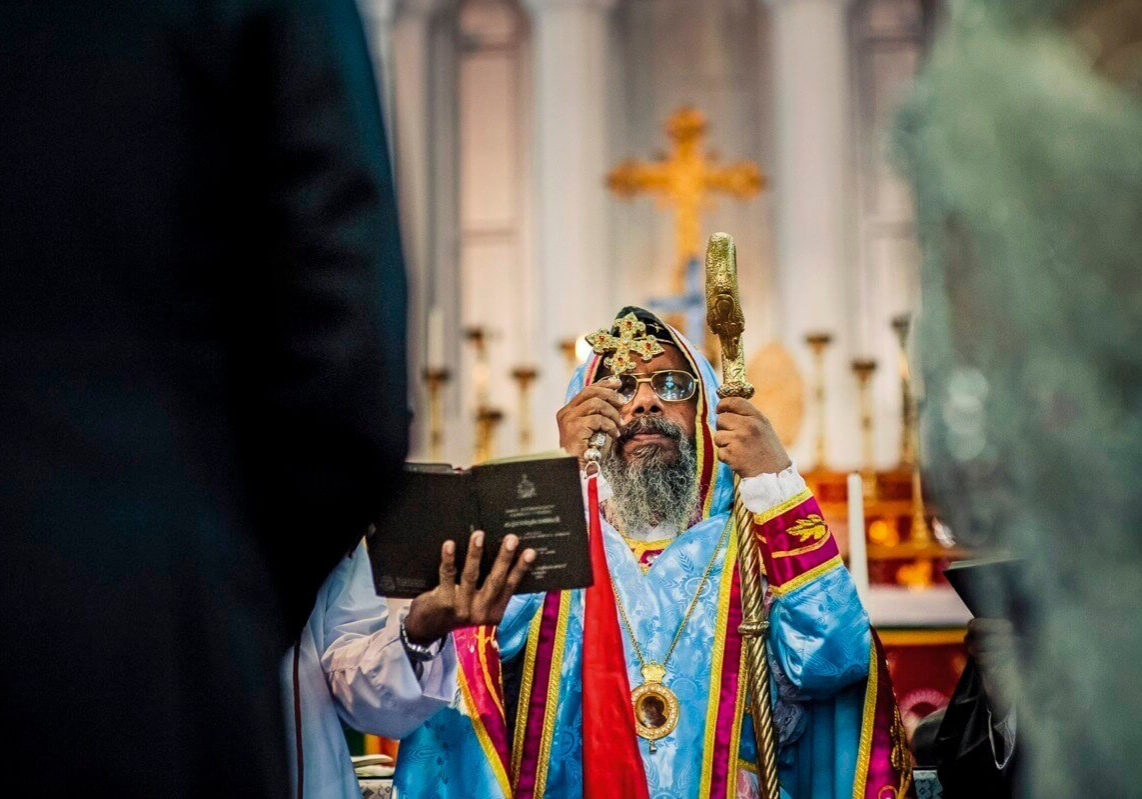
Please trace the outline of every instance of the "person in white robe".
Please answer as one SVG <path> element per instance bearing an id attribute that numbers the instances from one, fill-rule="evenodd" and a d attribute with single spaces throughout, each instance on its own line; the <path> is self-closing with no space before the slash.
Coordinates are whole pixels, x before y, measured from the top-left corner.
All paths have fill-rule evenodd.
<path id="1" fill-rule="evenodd" d="M 453 701 L 457 690 L 457 660 L 450 630 L 475 624 L 496 624 L 501 618 L 508 599 L 536 555 L 527 548 L 512 566 L 518 539 L 508 535 L 492 572 L 478 590 L 475 585 L 484 533 L 476 532 L 470 542 L 465 569 L 458 581 L 453 561 L 454 549 L 447 544 L 442 554 L 441 585 L 413 601 L 391 625 L 389 601 L 375 593 L 365 540 L 333 570 L 319 591 L 315 606 L 297 642 L 283 660 L 281 671 L 293 796 L 305 799 L 359 799 L 361 795 L 341 722 L 359 731 L 399 740 Z"/>

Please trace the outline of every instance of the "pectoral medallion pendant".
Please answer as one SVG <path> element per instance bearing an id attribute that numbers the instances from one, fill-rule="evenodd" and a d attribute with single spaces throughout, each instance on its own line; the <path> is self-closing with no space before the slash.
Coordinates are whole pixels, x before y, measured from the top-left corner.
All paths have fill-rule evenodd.
<path id="1" fill-rule="evenodd" d="M 641 668 L 644 682 L 632 691 L 632 706 L 634 714 L 637 734 L 650 742 L 650 753 L 657 751 L 656 741 L 670 734 L 676 727 L 679 716 L 679 705 L 676 695 L 662 683 L 666 674 L 665 666 L 655 663 L 648 663 Z"/>

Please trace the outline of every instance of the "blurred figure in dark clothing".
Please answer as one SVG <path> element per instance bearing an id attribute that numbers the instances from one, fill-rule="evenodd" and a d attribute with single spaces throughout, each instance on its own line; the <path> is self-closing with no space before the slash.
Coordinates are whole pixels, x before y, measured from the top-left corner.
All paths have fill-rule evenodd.
<path id="1" fill-rule="evenodd" d="M 1015 637 L 1011 623 L 1003 619 L 977 619 L 971 621 L 965 641 L 969 659 L 948 706 L 942 713 L 934 741 L 924 747 L 934 761 L 945 799 L 1006 799 L 1014 795 L 1018 765 L 1018 748 L 1016 742 L 1017 714 L 1014 701 L 1016 672 Z M 928 718 L 920 726 L 929 725 Z"/>
<path id="2" fill-rule="evenodd" d="M 936 769 L 936 757 L 933 751 L 937 733 L 945 713 L 945 708 L 940 708 L 924 717 L 916 726 L 913 731 L 911 741 L 914 768 L 919 770 Z"/>
<path id="3" fill-rule="evenodd" d="M 387 150 L 365 39 L 352 0 L 161 0 L 145 3 L 9 0 L 0 6 L 0 112 L 4 120 L 0 146 L 0 565 L 0 714 L 5 728 L 4 793 L 14 796 L 83 795 L 125 797 L 286 797 L 288 779 L 277 674 L 280 658 L 312 609 L 317 586 L 362 536 L 406 452 L 405 287 Z"/>

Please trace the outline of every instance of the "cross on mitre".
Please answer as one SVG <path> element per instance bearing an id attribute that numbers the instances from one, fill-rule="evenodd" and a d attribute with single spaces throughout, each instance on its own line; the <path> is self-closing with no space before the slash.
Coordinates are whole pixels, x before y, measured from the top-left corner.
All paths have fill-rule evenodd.
<path id="1" fill-rule="evenodd" d="M 615 376 L 635 369 L 635 357 L 642 357 L 644 362 L 648 362 L 655 356 L 665 351 L 659 342 L 653 337 L 646 334 L 646 324 L 639 320 L 632 311 L 615 322 L 619 335 L 615 336 L 608 330 L 603 328 L 585 337 L 596 354 L 614 353 L 604 359 L 604 365 L 610 369 Z"/>

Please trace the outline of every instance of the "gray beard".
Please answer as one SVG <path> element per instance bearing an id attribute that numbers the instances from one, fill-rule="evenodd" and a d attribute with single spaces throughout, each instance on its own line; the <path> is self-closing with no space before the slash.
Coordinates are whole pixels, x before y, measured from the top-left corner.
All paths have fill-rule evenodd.
<path id="1" fill-rule="evenodd" d="M 693 442 L 673 423 L 659 417 L 642 417 L 624 427 L 619 439 L 602 462 L 602 471 L 610 486 L 613 496 L 607 504 L 607 516 L 623 534 L 636 538 L 651 528 L 660 526 L 677 533 L 685 530 L 697 500 L 696 452 Z M 625 451 L 623 446 L 635 432 L 661 432 L 675 439 L 678 444 L 677 455 L 658 446 L 648 445 L 640 448 L 638 455 Z"/>

